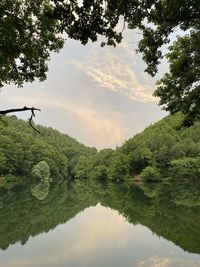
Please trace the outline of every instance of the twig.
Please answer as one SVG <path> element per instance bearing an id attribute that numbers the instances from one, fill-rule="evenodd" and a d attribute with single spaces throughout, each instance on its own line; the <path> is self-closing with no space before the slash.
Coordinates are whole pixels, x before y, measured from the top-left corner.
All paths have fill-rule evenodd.
<path id="1" fill-rule="evenodd" d="M 35 110 L 37 111 L 41 111 L 40 109 L 32 107 L 31 108 L 29 107 L 24 106 L 23 108 L 11 109 L 1 111 L 0 109 L 0 115 L 5 115 L 9 113 L 20 112 L 26 111 L 29 110 L 31 111 L 31 116 L 28 121 L 29 121 L 29 124 L 32 128 L 33 129 L 37 132 L 40 133 L 34 126 L 33 123 L 33 117 L 35 117 Z"/>

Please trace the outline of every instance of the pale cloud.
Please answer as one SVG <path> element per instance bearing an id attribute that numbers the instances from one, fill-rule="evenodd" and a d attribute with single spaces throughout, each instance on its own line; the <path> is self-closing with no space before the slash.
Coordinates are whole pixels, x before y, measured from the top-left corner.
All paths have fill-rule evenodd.
<path id="1" fill-rule="evenodd" d="M 54 99 L 50 96 L 43 101 L 43 105 L 62 110 L 64 117 L 66 113 L 74 114 L 72 115 L 76 118 L 76 122 L 80 125 L 79 126 L 84 143 L 87 145 L 88 135 L 90 139 L 89 144 L 98 147 L 96 148 L 108 147 L 113 146 L 124 141 L 127 131 L 123 123 L 123 115 L 116 111 L 111 112 L 107 111 L 98 112 L 95 108 L 90 106 L 83 102 L 76 103 L 65 100 L 58 99 Z M 64 121 L 61 117 L 60 119 Z M 83 139 L 85 135 L 85 140 Z"/>
<path id="2" fill-rule="evenodd" d="M 76 62 L 74 63 L 76 66 L 96 83 L 96 86 L 109 90 L 116 93 L 119 93 L 124 96 L 128 99 L 132 101 L 136 101 L 145 103 L 148 102 L 154 102 L 155 98 L 152 95 L 153 88 L 145 81 L 141 84 L 138 80 L 135 73 L 134 69 L 129 64 L 129 63 L 122 60 L 119 56 L 112 53 L 106 52 L 108 53 L 104 53 L 103 59 L 101 53 L 97 54 L 93 53 L 91 54 L 89 59 L 84 62 Z M 120 48 L 127 52 L 125 53 L 130 53 L 128 46 L 125 45 Z"/>
<path id="3" fill-rule="evenodd" d="M 98 50 L 98 52 L 92 51 L 89 57 L 88 57 L 83 61 L 75 61 L 74 65 L 86 75 L 90 78 L 92 82 L 95 82 L 96 86 L 120 94 L 128 99 L 128 100 L 142 102 L 142 103 L 153 102 L 156 100 L 152 95 L 153 89 L 153 85 L 149 83 L 149 79 L 145 76 L 145 79 L 141 82 L 137 76 L 136 71 L 138 67 L 135 57 L 134 49 L 130 47 L 127 43 L 124 43 L 114 50 L 115 49 L 110 48 L 104 51 Z M 141 77 L 144 75 L 141 73 Z"/>

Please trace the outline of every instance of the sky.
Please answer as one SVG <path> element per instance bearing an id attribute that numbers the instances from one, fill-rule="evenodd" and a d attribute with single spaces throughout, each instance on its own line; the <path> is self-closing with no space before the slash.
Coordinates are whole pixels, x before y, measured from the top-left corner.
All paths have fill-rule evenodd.
<path id="1" fill-rule="evenodd" d="M 21 88 L 11 85 L 4 86 L 0 93 L 0 101 L 1 109 L 16 108 L 27 106 L 40 108 L 42 112 L 37 112 L 35 119 L 35 124 L 40 124 L 54 128 L 73 137 L 86 145 L 100 149 L 119 146 L 149 125 L 159 120 L 167 114 L 157 105 L 159 99 L 153 97 L 152 94 L 156 87 L 155 84 L 157 77 L 153 78 L 144 72 L 145 64 L 142 60 L 140 55 L 135 53 L 136 44 L 139 37 L 135 32 L 125 30 L 123 42 L 115 48 L 111 47 L 100 47 L 100 42 L 96 43 L 90 43 L 85 46 L 76 41 L 71 40 L 67 40 L 63 49 L 57 54 L 52 54 L 46 81 L 42 82 L 27 83 Z M 27 120 L 30 116 L 29 112 L 25 113 L 15 114 L 20 118 Z M 159 75 L 167 71 L 167 64 L 164 62 L 159 68 L 160 70 Z"/>

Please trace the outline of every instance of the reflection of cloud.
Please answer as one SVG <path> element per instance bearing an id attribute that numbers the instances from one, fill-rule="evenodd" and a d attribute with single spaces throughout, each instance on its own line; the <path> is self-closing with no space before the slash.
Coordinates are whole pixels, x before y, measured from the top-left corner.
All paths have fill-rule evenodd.
<path id="1" fill-rule="evenodd" d="M 83 62 L 76 62 L 74 63 L 78 68 L 95 82 L 97 86 L 114 92 L 118 92 L 132 101 L 144 102 L 152 102 L 156 100 L 152 95 L 152 87 L 148 84 L 148 80 L 143 80 L 142 85 L 141 83 L 136 75 L 136 71 L 133 69 L 138 67 L 133 65 L 134 60 L 135 61 L 133 52 L 127 44 L 122 44 L 114 53 L 114 50 L 107 50 L 103 52 L 94 53 L 96 52 L 91 53 L 90 57 Z M 143 76 L 143 74 L 140 75 Z"/>
<path id="2" fill-rule="evenodd" d="M 9 263 L 5 263 L 7 264 L 6 267 L 25 267 L 25 266 L 29 267 L 33 267 L 35 263 L 32 262 L 31 264 L 29 259 L 25 259 L 21 258 L 19 259 L 15 259 L 13 262 L 12 259 Z"/>
<path id="3" fill-rule="evenodd" d="M 188 267 L 198 267 L 199 265 L 199 263 L 189 260 L 184 260 L 175 258 L 157 257 L 152 257 L 150 258 L 145 260 L 138 263 L 137 267 Z"/>
<path id="4" fill-rule="evenodd" d="M 44 247 L 42 247 L 42 251 L 38 247 L 38 252 L 30 249 L 30 255 L 25 253 L 23 254 L 18 254 L 17 258 L 9 259 L 4 266 L 9 267 L 25 267 L 46 266 L 50 267 L 59 266 L 88 266 L 87 264 L 91 259 L 96 257 L 103 250 L 115 248 L 121 248 L 125 243 L 127 239 L 126 233 L 129 226 L 128 222 L 125 228 L 125 221 L 123 217 L 119 216 L 118 212 L 109 209 L 98 205 L 97 206 L 86 209 L 85 212 L 78 215 L 72 221 L 72 226 L 70 226 L 70 232 L 66 232 L 64 231 L 66 227 L 60 226 L 63 227 L 55 236 L 50 234 L 48 235 L 52 237 L 48 240 L 48 236 Z"/>
<path id="5" fill-rule="evenodd" d="M 153 257 L 151 258 L 150 258 L 146 260 L 142 261 L 139 264 L 138 262 L 138 267 L 166 267 L 170 260 L 167 258 L 163 258 Z"/>

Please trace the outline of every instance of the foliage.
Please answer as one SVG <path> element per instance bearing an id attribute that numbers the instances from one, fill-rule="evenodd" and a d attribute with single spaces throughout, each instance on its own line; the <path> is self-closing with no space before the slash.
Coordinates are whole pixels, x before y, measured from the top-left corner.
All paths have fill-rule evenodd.
<path id="1" fill-rule="evenodd" d="M 139 147 L 135 149 L 137 150 L 132 151 L 129 155 L 129 159 L 132 167 L 134 171 L 135 172 L 136 172 L 146 167 L 151 164 L 152 158 L 152 154 L 151 150 L 147 147 Z"/>
<path id="2" fill-rule="evenodd" d="M 74 174 L 75 178 L 81 179 L 79 178 L 84 179 L 89 178 L 89 172 L 91 171 L 92 167 L 92 158 L 89 158 L 85 156 L 81 156 L 78 161 L 76 165 L 74 170 Z"/>
<path id="3" fill-rule="evenodd" d="M 40 161 L 40 162 L 33 166 L 32 171 L 33 176 L 34 176 L 41 180 L 42 181 L 44 181 L 49 180 L 50 176 L 50 172 L 49 165 L 44 161 Z"/>
<path id="4" fill-rule="evenodd" d="M 168 60 L 170 65 L 170 69 L 158 83 L 158 87 L 153 95 L 160 97 L 160 101 L 159 104 L 163 106 L 164 109 L 173 113 L 180 111 L 187 115 L 185 119 L 185 124 L 189 125 L 193 124 L 194 120 L 200 118 L 200 101 L 199 97 L 200 83 L 199 85 L 200 77 L 200 45 L 199 47 L 200 39 L 200 32 L 193 30 L 190 34 L 183 37 L 179 37 L 177 41 L 170 47 L 170 51 L 167 55 Z"/>
<path id="5" fill-rule="evenodd" d="M 178 25 L 184 31 L 191 29 L 199 31 L 199 18 L 200 10 L 198 1 L 194 0 L 172 1 L 174 2 L 155 0 L 148 1 L 144 0 L 140 1 L 115 1 L 111 0 L 107 1 L 103 0 L 93 1 L 86 0 L 81 3 L 76 0 L 65 1 L 61 0 L 45 0 L 39 1 L 27 0 L 4 0 L 1 4 L 1 35 L 4 36 L 2 43 L 2 48 L 8 53 L 4 55 L 5 60 L 13 50 L 13 55 L 9 58 L 13 60 L 21 57 L 22 61 L 26 63 L 35 56 L 36 63 L 38 54 L 40 52 L 42 61 L 43 58 L 48 59 L 49 51 L 59 49 L 61 40 L 55 34 L 65 32 L 68 37 L 80 41 L 85 44 L 90 40 L 94 42 L 98 40 L 98 35 L 103 35 L 106 41 L 101 44 L 115 45 L 122 40 L 123 26 L 121 31 L 117 30 L 116 25 L 122 20 L 129 29 L 139 29 L 143 36 L 138 46 L 138 50 L 143 53 L 143 59 L 147 62 L 148 66 L 147 71 L 153 75 L 157 71 L 156 66 L 162 57 L 161 46 L 169 42 L 169 36 Z M 7 51 L 4 45 L 7 40 L 8 46 Z M 32 54 L 35 48 L 36 55 Z M 16 42 L 11 42 L 16 39 Z"/>
<path id="6" fill-rule="evenodd" d="M 49 60 L 51 51 L 59 51 L 63 45 L 63 42 L 61 38 L 57 36 L 58 31 L 57 28 L 57 22 L 54 20 L 49 18 L 48 14 L 52 12 L 53 5 L 47 0 L 2 0 L 0 4 L 0 51 L 0 87 L 7 83 L 13 83 L 19 86 L 28 81 L 31 82 L 37 78 L 41 81 L 46 79 L 46 73 L 48 69 L 47 64 Z"/>
<path id="7" fill-rule="evenodd" d="M 31 171 L 34 165 L 41 161 L 43 165 L 44 161 L 48 164 L 51 175 L 54 179 L 54 182 L 61 182 L 64 178 L 71 179 L 71 170 L 73 166 L 73 162 L 77 162 L 78 158 L 83 155 L 92 155 L 96 153 L 96 150 L 87 147 L 79 143 L 74 139 L 51 128 L 46 128 L 39 125 L 40 134 L 35 133 L 28 125 L 28 123 L 18 119 L 14 116 L 4 118 L 8 125 L 0 127 L 0 175 L 4 176 L 10 174 L 17 176 L 24 176 L 31 181 Z"/>
<path id="8" fill-rule="evenodd" d="M 173 186 L 173 184 L 174 183 L 170 184 L 172 186 L 171 193 L 172 201 L 177 205 L 184 207 L 195 207 L 200 206 L 200 184 L 198 180 L 196 181 L 191 182 L 193 183 L 188 183 L 186 182 Z"/>
<path id="9" fill-rule="evenodd" d="M 7 125 L 0 127 L 0 175 L 4 177 L 8 175 L 22 176 L 31 181 L 31 169 L 39 162 L 45 162 L 49 166 L 49 170 L 53 178 L 54 183 L 60 183 L 65 179 L 69 180 L 74 178 L 79 179 L 106 180 L 116 181 L 125 180 L 133 175 L 141 173 L 146 168 L 150 167 L 157 170 L 158 168 L 163 178 L 171 176 L 177 179 L 199 177 L 199 173 L 198 168 L 200 152 L 200 123 L 197 122 L 189 128 L 182 125 L 184 118 L 183 114 L 179 113 L 174 115 L 170 115 L 155 124 L 148 127 L 141 133 L 128 140 L 120 147 L 115 150 L 109 149 L 103 149 L 99 152 L 94 148 L 89 148 L 79 143 L 74 139 L 51 128 L 47 128 L 40 126 L 36 126 L 42 134 L 37 134 L 29 127 L 27 123 L 14 117 L 4 117 Z"/>
<path id="10" fill-rule="evenodd" d="M 129 161 L 126 155 L 123 154 L 119 152 L 114 151 L 111 149 L 102 149 L 98 154 L 88 157 L 84 156 L 80 157 L 76 165 L 74 170 L 74 174 L 75 178 L 87 179 L 108 180 L 117 181 L 126 179 L 129 175 Z"/>
<path id="11" fill-rule="evenodd" d="M 123 0 L 117 1 L 110 0 L 106 1 L 102 0 L 94 1 L 85 0 L 80 5 L 77 1 L 69 1 L 55 0 L 54 18 L 60 22 L 60 30 L 65 31 L 70 38 L 79 40 L 85 45 L 89 40 L 96 41 L 99 35 L 103 35 L 106 41 L 101 44 L 115 45 L 121 41 L 123 36 L 123 25 L 122 27 L 122 31 L 117 31 L 117 26 L 121 19 L 124 23 L 124 27 L 126 26 L 130 29 L 139 29 L 143 36 L 138 45 L 138 50 L 143 53 L 143 59 L 148 65 L 147 71 L 153 75 L 156 73 L 157 69 L 156 67 L 162 57 L 161 46 L 168 43 L 170 35 L 175 29 L 178 26 L 184 31 L 195 28 L 199 31 L 199 19 L 200 9 L 198 1 L 194 0 L 175 1 L 159 0 L 160 1 L 152 0 L 148 1 L 144 0 L 128 1 Z"/>
<path id="12" fill-rule="evenodd" d="M 144 169 L 142 171 L 140 175 L 144 181 L 151 182 L 156 182 L 161 180 L 161 176 L 159 172 L 156 168 L 149 166 Z"/>
<path id="13" fill-rule="evenodd" d="M 84 45 L 90 41 L 97 41 L 99 35 L 103 37 L 102 47 L 106 44 L 115 46 L 122 41 L 124 28 L 126 27 L 130 29 L 139 31 L 141 35 L 137 50 L 142 54 L 143 59 L 147 64 L 146 71 L 153 76 L 157 73 L 157 67 L 163 57 L 162 46 L 167 45 L 170 41 L 170 36 L 178 29 L 186 33 L 184 37 L 179 37 L 175 43 L 170 47 L 170 51 L 167 56 L 170 66 L 170 71 L 159 82 L 155 95 L 160 97 L 160 104 L 164 109 L 168 110 L 172 113 L 179 111 L 189 115 L 186 118 L 186 124 L 190 125 L 200 116 L 199 101 L 199 72 L 200 6 L 198 0 L 185 0 L 179 1 L 157 0 L 137 0 L 133 1 L 129 0 L 99 0 L 95 1 L 87 0 L 82 1 L 74 0 L 2 0 L 0 6 L 0 18 L 1 22 L 0 31 L 0 86 L 11 82 L 20 86 L 27 81 L 33 81 L 37 78 L 42 81 L 46 78 L 47 66 L 51 51 L 59 51 L 63 45 L 63 39 L 60 37 L 63 32 L 70 38 L 78 40 Z M 122 22 L 121 30 L 117 27 Z"/>
<path id="14" fill-rule="evenodd" d="M 34 197 L 39 200 L 43 200 L 48 196 L 49 192 L 49 187 L 50 187 L 49 183 L 39 183 L 39 184 L 34 186 L 33 188 L 32 186 L 31 192 Z"/>
<path id="15" fill-rule="evenodd" d="M 149 166 L 153 167 L 158 168 L 163 176 L 171 176 L 172 171 L 171 164 L 172 162 L 177 163 L 176 167 L 177 171 L 173 176 L 181 179 L 184 171 L 185 170 L 178 167 L 178 163 L 182 164 L 182 160 L 184 163 L 184 158 L 191 158 L 191 161 L 197 164 L 200 153 L 200 124 L 198 121 L 192 126 L 188 128 L 183 126 L 182 123 L 185 117 L 182 113 L 176 113 L 178 114 L 168 116 L 153 125 L 152 125 L 147 128 L 141 133 L 136 135 L 132 138 L 126 141 L 118 150 L 123 153 L 129 157 L 130 163 L 131 173 L 136 174 L 141 172 L 144 168 Z M 190 179 L 197 176 L 197 171 L 194 172 L 188 168 L 188 173 L 187 177 Z"/>
<path id="16" fill-rule="evenodd" d="M 173 160 L 170 163 L 171 165 L 169 173 L 171 177 L 183 177 L 187 178 L 196 177 L 200 178 L 200 157 L 195 157 L 197 158 L 184 158 Z"/>
<path id="17" fill-rule="evenodd" d="M 110 162 L 108 167 L 106 171 L 107 176 L 109 180 L 113 181 L 117 181 L 126 179 L 129 175 L 129 162 L 127 157 L 121 153 L 120 152 L 117 152 L 113 153 L 110 159 Z"/>

